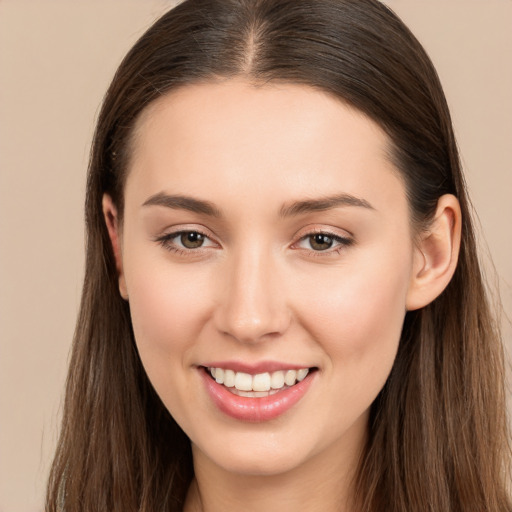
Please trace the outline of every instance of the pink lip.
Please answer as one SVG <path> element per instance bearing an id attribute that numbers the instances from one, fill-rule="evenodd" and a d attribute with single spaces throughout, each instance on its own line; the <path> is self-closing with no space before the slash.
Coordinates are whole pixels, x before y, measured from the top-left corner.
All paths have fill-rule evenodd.
<path id="1" fill-rule="evenodd" d="M 204 368 L 198 368 L 207 391 L 215 405 L 225 414 L 237 420 L 249 422 L 262 422 L 274 419 L 282 415 L 292 407 L 305 395 L 313 381 L 317 372 L 309 373 L 305 379 L 291 387 L 265 397 L 243 397 L 233 394 L 224 386 L 214 381 Z M 223 367 L 220 365 L 214 367 Z"/>
<path id="2" fill-rule="evenodd" d="M 230 369 L 236 372 L 242 372 L 254 375 L 259 373 L 272 372 L 283 370 L 296 370 L 310 367 L 308 366 L 301 366 L 288 363 L 284 363 L 273 361 L 263 361 L 256 363 L 246 363 L 239 361 L 212 361 L 201 366 L 212 368 Z"/>

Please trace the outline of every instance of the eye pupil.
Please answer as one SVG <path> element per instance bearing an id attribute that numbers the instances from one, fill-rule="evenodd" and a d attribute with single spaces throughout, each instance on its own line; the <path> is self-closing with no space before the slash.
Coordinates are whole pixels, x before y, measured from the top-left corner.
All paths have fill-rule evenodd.
<path id="1" fill-rule="evenodd" d="M 329 249 L 333 245 L 333 241 L 332 237 L 324 234 L 319 233 L 310 236 L 309 239 L 311 247 L 315 250 L 321 251 Z"/>
<path id="2" fill-rule="evenodd" d="M 190 249 L 198 248 L 202 246 L 204 242 L 205 237 L 201 233 L 195 232 L 187 232 L 181 234 L 180 239 L 183 246 Z"/>

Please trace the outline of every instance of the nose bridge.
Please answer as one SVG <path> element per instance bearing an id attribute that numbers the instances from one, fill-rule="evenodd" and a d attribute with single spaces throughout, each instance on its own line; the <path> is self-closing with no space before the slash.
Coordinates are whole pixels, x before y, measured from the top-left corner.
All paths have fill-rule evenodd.
<path id="1" fill-rule="evenodd" d="M 256 342 L 271 335 L 281 334 L 287 328 L 289 321 L 289 315 L 284 294 L 276 257 L 269 248 L 261 244 L 250 244 L 230 255 L 227 274 L 225 280 L 224 293 L 219 304 L 217 314 L 217 326 L 219 330 L 243 342 Z"/>

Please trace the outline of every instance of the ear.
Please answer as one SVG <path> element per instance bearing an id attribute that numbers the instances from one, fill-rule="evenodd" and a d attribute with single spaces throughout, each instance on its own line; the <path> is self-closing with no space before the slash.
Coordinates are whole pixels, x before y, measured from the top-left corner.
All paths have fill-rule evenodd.
<path id="1" fill-rule="evenodd" d="M 112 199 L 108 194 L 104 194 L 102 200 L 102 205 L 103 213 L 113 251 L 118 275 L 119 285 L 119 290 L 122 297 L 126 300 L 128 299 L 121 252 L 121 237 L 118 213 Z"/>
<path id="2" fill-rule="evenodd" d="M 457 265 L 461 236 L 461 212 L 458 200 L 455 196 L 448 194 L 442 196 L 438 201 L 436 212 L 433 220 L 421 237 L 415 249 L 412 274 L 406 304 L 407 310 L 415 310 L 425 306 L 430 303 L 440 295 L 449 283 L 455 271 Z"/>

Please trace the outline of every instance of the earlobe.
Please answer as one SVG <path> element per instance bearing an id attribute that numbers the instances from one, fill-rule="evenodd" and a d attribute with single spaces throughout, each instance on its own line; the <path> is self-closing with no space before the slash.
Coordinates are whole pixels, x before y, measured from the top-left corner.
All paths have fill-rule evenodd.
<path id="1" fill-rule="evenodd" d="M 461 236 L 461 214 L 459 202 L 456 197 L 450 194 L 446 194 L 439 198 L 435 216 L 425 233 L 423 233 L 415 251 L 412 274 L 406 304 L 407 310 L 414 310 L 425 306 L 437 298 L 443 291 L 451 280 L 457 265 Z"/>
<path id="2" fill-rule="evenodd" d="M 120 231 L 119 220 L 117 209 L 113 202 L 111 197 L 107 194 L 104 194 L 102 200 L 102 206 L 104 218 L 107 228 L 116 264 L 116 269 L 118 274 L 119 286 L 119 290 L 122 297 L 127 301 L 128 298 L 122 260 Z"/>

